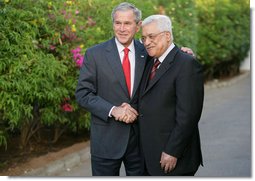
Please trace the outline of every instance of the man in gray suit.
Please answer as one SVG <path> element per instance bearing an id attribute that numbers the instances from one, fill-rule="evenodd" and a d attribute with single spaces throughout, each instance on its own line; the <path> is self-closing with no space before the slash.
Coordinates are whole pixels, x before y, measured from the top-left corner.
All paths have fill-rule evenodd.
<path id="1" fill-rule="evenodd" d="M 143 72 L 145 66 L 147 54 L 143 45 L 139 42 L 133 39 L 135 35 L 139 30 L 141 22 L 141 11 L 131 4 L 127 3 L 121 3 L 112 11 L 113 28 L 115 37 L 110 40 L 88 49 L 86 52 L 83 65 L 80 71 L 80 75 L 76 91 L 76 97 L 79 104 L 90 112 L 92 116 L 90 138 L 91 144 L 92 176 L 118 176 L 122 161 L 124 163 L 126 171 L 126 175 L 133 176 L 142 174 L 139 146 L 138 129 L 136 120 L 137 114 L 137 92 Z M 127 80 L 123 64 L 125 57 L 124 49 L 128 47 L 129 73 Z"/>

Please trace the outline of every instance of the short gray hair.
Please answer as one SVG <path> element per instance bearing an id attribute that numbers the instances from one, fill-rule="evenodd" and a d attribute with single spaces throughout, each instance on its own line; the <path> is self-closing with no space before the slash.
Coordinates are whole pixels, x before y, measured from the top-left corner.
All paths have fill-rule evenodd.
<path id="1" fill-rule="evenodd" d="M 121 3 L 113 9 L 111 16 L 112 16 L 112 22 L 114 22 L 114 17 L 116 12 L 119 11 L 123 11 L 132 10 L 134 14 L 136 19 L 135 18 L 136 23 L 139 23 L 141 21 L 142 17 L 142 12 L 132 4 L 130 3 L 125 2 Z"/>
<path id="2" fill-rule="evenodd" d="M 171 20 L 168 16 L 164 15 L 152 15 L 144 19 L 142 23 L 142 27 L 155 21 L 156 22 L 158 26 L 157 26 L 161 32 L 165 31 L 169 31 L 171 34 L 171 38 L 173 42 L 172 24 Z"/>

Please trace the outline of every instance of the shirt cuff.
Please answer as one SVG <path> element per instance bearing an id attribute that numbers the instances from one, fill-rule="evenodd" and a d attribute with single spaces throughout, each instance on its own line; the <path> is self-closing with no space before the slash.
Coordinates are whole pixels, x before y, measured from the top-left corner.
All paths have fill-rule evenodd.
<path id="1" fill-rule="evenodd" d="M 112 117 L 111 112 L 112 114 L 112 111 L 115 106 L 113 106 L 110 110 L 108 116 L 108 117 Z"/>

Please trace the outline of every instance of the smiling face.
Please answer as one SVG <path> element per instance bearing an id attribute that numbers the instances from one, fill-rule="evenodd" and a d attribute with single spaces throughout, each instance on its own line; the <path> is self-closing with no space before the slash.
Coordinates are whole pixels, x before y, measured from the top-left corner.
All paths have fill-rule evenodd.
<path id="1" fill-rule="evenodd" d="M 113 28 L 115 36 L 122 45 L 126 47 L 129 46 L 133 39 L 136 33 L 139 31 L 140 27 L 140 23 L 136 23 L 135 18 L 136 20 L 135 15 L 132 10 L 128 10 L 124 11 L 117 11 L 114 16 Z"/>
<path id="2" fill-rule="evenodd" d="M 142 40 L 145 47 L 148 53 L 151 57 L 160 57 L 167 49 L 170 46 L 171 42 L 171 33 L 167 31 L 160 31 L 158 27 L 157 29 L 157 25 L 156 21 L 154 21 L 150 23 L 143 26 L 142 29 Z"/>

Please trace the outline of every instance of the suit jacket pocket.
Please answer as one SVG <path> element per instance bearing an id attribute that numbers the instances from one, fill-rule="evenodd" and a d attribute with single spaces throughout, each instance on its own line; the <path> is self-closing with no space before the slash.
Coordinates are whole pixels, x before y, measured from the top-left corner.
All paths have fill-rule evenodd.
<path id="1" fill-rule="evenodd" d="M 107 119 L 109 120 L 105 121 L 101 119 L 96 117 L 92 117 L 92 124 L 100 125 L 107 126 L 109 125 L 112 120 L 114 120 L 114 118 L 109 118 Z"/>

